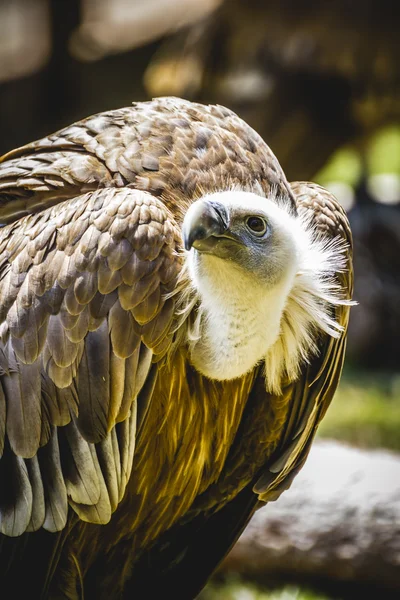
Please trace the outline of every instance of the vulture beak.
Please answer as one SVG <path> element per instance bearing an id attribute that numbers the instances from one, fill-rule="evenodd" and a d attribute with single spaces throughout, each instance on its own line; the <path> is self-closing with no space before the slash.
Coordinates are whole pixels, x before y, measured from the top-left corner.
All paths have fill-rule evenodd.
<path id="1" fill-rule="evenodd" d="M 182 233 L 185 249 L 189 250 L 193 247 L 200 251 L 211 252 L 218 242 L 218 238 L 222 236 L 227 231 L 228 225 L 228 217 L 226 209 L 222 204 L 208 200 L 200 200 L 192 204 L 185 216 L 182 229 Z"/>

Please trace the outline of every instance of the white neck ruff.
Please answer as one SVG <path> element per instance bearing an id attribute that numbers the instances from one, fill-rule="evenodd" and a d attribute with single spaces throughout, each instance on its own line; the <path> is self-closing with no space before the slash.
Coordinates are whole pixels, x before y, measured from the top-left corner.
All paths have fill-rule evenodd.
<path id="1" fill-rule="evenodd" d="M 264 288 L 249 275 L 239 271 L 234 277 L 235 266 L 215 257 L 209 257 L 209 261 L 215 261 L 214 275 L 201 281 L 201 290 L 194 279 L 191 266 L 187 260 L 181 276 L 181 285 L 177 286 L 179 313 L 186 324 L 182 324 L 192 363 L 197 370 L 211 379 L 228 380 L 243 376 L 259 364 L 264 362 L 266 387 L 269 392 L 280 393 L 283 379 L 293 381 L 299 376 L 301 365 L 307 362 L 318 352 L 317 338 L 323 332 L 337 339 L 342 333 L 342 328 L 332 317 L 334 306 L 353 304 L 345 296 L 346 291 L 341 289 L 335 275 L 345 269 L 347 247 L 342 239 L 327 240 L 315 234 L 311 220 L 305 214 L 293 216 L 287 207 L 281 204 L 292 229 L 297 248 L 297 263 L 286 279 L 271 289 Z"/>

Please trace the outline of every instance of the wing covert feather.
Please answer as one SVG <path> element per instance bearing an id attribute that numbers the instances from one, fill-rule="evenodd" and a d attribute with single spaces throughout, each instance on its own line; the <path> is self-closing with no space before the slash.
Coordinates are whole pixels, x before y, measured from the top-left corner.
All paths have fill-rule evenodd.
<path id="1" fill-rule="evenodd" d="M 130 186 L 147 191 L 156 196 L 165 194 L 167 198 L 179 193 L 183 200 L 194 197 L 199 190 L 211 190 L 236 184 L 247 187 L 250 182 L 261 187 L 266 194 L 274 187 L 283 195 L 292 199 L 288 183 L 278 162 L 267 145 L 256 132 L 231 111 L 221 106 L 206 106 L 189 102 L 178 98 L 161 98 L 151 101 L 91 116 L 35 142 L 9 152 L 0 159 L 0 223 L 9 223 L 28 213 L 38 211 L 88 191 L 103 188 Z M 150 212 L 155 213 L 158 208 L 152 207 Z M 176 209 L 181 210 L 178 203 Z"/>
<path id="2" fill-rule="evenodd" d="M 9 467 L 0 471 L 0 487 L 11 468 L 15 482 L 13 498 L 0 498 L 0 518 L 4 534 L 16 535 L 41 528 L 56 532 L 66 525 L 68 502 L 83 520 L 100 523 L 108 521 L 124 494 L 132 465 L 136 426 L 136 399 L 145 383 L 152 363 L 160 358 L 157 354 L 160 340 L 171 344 L 174 315 L 174 299 L 163 300 L 173 288 L 181 267 L 179 229 L 161 201 L 141 190 L 109 188 L 87 193 L 22 219 L 0 230 L 0 295 L 3 301 L 0 328 L 0 449 L 5 451 L 1 462 Z M 13 511 L 18 511 L 19 530 L 11 527 Z M 146 408 L 151 398 L 152 384 L 142 398 Z"/>

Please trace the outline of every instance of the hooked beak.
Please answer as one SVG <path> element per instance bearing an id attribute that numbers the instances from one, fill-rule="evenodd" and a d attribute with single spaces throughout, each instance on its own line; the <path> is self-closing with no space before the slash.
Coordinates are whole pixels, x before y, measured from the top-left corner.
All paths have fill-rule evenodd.
<path id="1" fill-rule="evenodd" d="M 189 250 L 193 247 L 200 251 L 212 251 L 218 242 L 218 238 L 224 235 L 228 228 L 228 217 L 226 209 L 222 204 L 206 200 L 197 200 L 189 209 L 183 221 L 182 233 L 185 249 Z"/>

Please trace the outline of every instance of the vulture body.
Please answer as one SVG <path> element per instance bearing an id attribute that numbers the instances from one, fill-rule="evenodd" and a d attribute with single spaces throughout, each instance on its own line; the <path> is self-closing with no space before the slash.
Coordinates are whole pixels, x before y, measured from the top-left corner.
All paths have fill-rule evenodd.
<path id="1" fill-rule="evenodd" d="M 264 141 L 234 113 L 220 106 L 205 106 L 174 98 L 162 98 L 93 116 L 43 139 L 8 153 L 0 162 L 0 443 L 0 575 L 3 586 L 11 584 L 15 598 L 28 586 L 31 598 L 156 598 L 160 593 L 183 599 L 194 598 L 261 503 L 276 499 L 302 466 L 318 424 L 327 409 L 339 381 L 343 361 L 352 285 L 351 235 L 344 211 L 329 193 L 312 183 L 288 183 L 278 162 Z"/>

